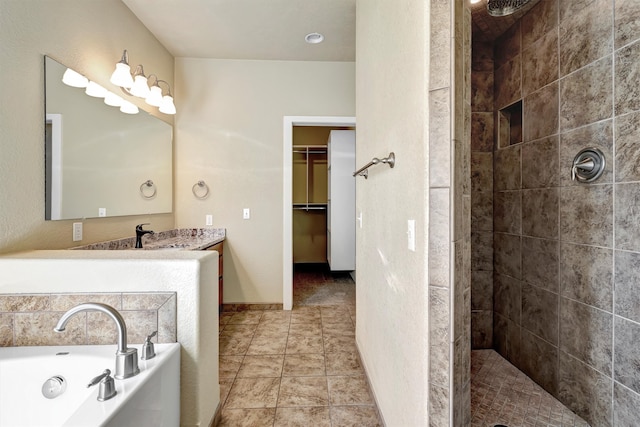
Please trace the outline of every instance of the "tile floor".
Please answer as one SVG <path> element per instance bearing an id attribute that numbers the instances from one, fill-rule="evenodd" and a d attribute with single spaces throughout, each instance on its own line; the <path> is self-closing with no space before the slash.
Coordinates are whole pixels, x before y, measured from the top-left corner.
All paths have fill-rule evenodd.
<path id="1" fill-rule="evenodd" d="M 298 266 L 294 272 L 294 308 L 291 312 L 277 311 L 249 311 L 222 314 L 220 318 L 220 378 L 222 410 L 221 426 L 247 427 L 270 426 L 355 426 L 362 427 L 382 425 L 357 354 L 355 343 L 355 284 L 347 274 L 332 274 L 312 266 Z M 493 350 L 473 350 L 471 364 L 471 387 L 472 427 L 493 427 L 498 424 L 514 427 L 555 426 L 589 427 L 587 423 L 564 406 Z"/>
<path id="2" fill-rule="evenodd" d="M 492 427 L 499 424 L 511 427 L 557 426 L 562 427 L 589 427 L 586 422 L 563 405 L 524 374 L 512 365 L 493 350 L 472 350 L 471 363 L 471 389 L 472 427 Z"/>
<path id="3" fill-rule="evenodd" d="M 330 427 L 349 426 L 381 426 L 378 413 L 360 363 L 355 344 L 355 284 L 348 275 L 337 275 L 301 267 L 294 272 L 294 307 L 291 312 L 277 311 L 247 311 L 235 313 L 222 313 L 220 319 L 220 377 L 222 412 L 221 426 L 326 426 Z"/>

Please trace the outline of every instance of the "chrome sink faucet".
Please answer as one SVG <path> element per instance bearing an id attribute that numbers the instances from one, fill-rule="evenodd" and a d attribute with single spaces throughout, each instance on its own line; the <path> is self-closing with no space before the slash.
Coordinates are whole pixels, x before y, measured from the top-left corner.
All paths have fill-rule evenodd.
<path id="1" fill-rule="evenodd" d="M 143 230 L 143 226 L 145 225 L 149 225 L 149 223 L 143 223 L 145 224 L 141 224 L 137 225 L 135 229 L 136 233 L 136 239 L 135 248 L 142 248 L 142 241 L 141 239 L 143 235 L 148 234 L 154 234 L 154 232 L 150 230 Z"/>
<path id="2" fill-rule="evenodd" d="M 139 373 L 137 348 L 127 348 L 127 334 L 125 321 L 119 312 L 114 308 L 106 304 L 89 302 L 78 305 L 72 308 L 62 315 L 54 329 L 57 332 L 63 332 L 69 320 L 78 313 L 86 311 L 98 311 L 106 314 L 115 321 L 118 332 L 118 346 L 116 354 L 115 379 L 125 379 L 136 375 Z"/>

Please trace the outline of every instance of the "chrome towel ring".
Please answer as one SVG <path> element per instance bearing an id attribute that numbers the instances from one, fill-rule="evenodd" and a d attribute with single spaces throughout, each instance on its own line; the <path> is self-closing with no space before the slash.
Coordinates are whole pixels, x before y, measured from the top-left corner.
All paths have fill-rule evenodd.
<path id="1" fill-rule="evenodd" d="M 209 192 L 209 188 L 207 184 L 202 180 L 199 180 L 197 183 L 192 186 L 192 191 L 195 197 L 199 199 L 204 199 L 208 196 Z M 198 194 L 198 191 L 200 191 L 200 194 Z"/>
<path id="2" fill-rule="evenodd" d="M 140 185 L 140 192 L 143 198 L 147 199 L 151 199 L 155 197 L 157 193 L 157 189 L 153 181 L 151 180 L 147 180 Z M 153 190 L 151 194 L 147 194 L 150 192 L 148 191 L 144 192 L 150 188 Z M 147 187 L 146 189 L 144 188 Z"/>

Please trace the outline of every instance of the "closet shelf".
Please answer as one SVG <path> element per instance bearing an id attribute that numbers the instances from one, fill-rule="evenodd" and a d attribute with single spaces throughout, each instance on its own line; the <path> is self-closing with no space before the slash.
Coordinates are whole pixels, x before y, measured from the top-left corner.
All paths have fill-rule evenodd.
<path id="1" fill-rule="evenodd" d="M 293 209 L 296 210 L 303 210 L 307 211 L 312 210 L 326 210 L 327 208 L 327 203 L 294 203 L 293 205 Z"/>
<path id="2" fill-rule="evenodd" d="M 307 145 L 305 146 L 300 145 L 296 146 L 293 146 L 293 153 L 312 154 L 326 154 L 327 152 L 327 147 L 324 145 Z"/>

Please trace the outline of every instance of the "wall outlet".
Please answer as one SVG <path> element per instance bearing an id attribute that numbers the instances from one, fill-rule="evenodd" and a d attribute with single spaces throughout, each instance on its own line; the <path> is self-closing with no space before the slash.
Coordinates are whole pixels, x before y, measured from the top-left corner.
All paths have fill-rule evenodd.
<path id="1" fill-rule="evenodd" d="M 99 208 L 98 211 L 98 216 L 101 217 L 106 217 L 106 208 Z"/>
<path id="2" fill-rule="evenodd" d="M 407 236 L 408 238 L 408 249 L 415 252 L 416 248 L 415 239 L 415 220 L 408 220 Z"/>
<path id="3" fill-rule="evenodd" d="M 244 208 L 243 211 L 243 219 L 247 220 L 251 218 L 250 208 Z"/>
<path id="4" fill-rule="evenodd" d="M 209 226 L 213 225 L 213 216 L 211 214 L 207 214 L 205 218 L 205 225 Z"/>
<path id="5" fill-rule="evenodd" d="M 79 222 L 80 223 L 73 223 L 73 241 L 81 241 L 83 237 L 83 223 Z"/>

